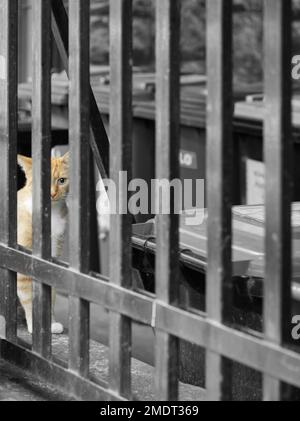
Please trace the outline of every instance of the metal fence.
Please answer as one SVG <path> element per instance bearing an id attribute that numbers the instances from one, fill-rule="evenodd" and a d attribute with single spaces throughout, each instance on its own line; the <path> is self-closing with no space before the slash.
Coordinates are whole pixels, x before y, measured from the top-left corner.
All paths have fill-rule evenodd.
<path id="1" fill-rule="evenodd" d="M 35 22 L 32 144 L 34 182 L 33 187 L 33 246 L 32 255 L 17 245 L 16 189 L 17 117 L 17 0 L 0 0 L 0 93 L 1 101 L 0 124 L 0 275 L 4 297 L 3 310 L 6 321 L 6 338 L 0 341 L 1 357 L 27 369 L 80 399 L 131 399 L 131 326 L 132 320 L 156 327 L 155 381 L 158 400 L 176 400 L 178 396 L 179 338 L 206 348 L 206 400 L 231 399 L 232 360 L 263 373 L 264 384 L 263 393 L 265 400 L 279 400 L 283 394 L 282 383 L 300 387 L 300 354 L 285 346 L 291 312 L 291 231 L 290 227 L 291 189 L 291 84 L 290 80 L 291 38 L 291 0 L 265 0 L 265 87 L 267 99 L 267 113 L 265 122 L 266 200 L 266 263 L 264 287 L 264 335 L 255 335 L 229 325 L 232 292 L 231 257 L 232 110 L 232 0 L 208 0 L 207 5 L 207 56 L 208 78 L 207 133 L 208 247 L 208 261 L 206 283 L 206 314 L 197 314 L 178 308 L 179 265 L 178 260 L 179 220 L 177 215 L 159 215 L 157 226 L 156 297 L 150 297 L 132 290 L 131 273 L 131 215 L 112 215 L 111 234 L 111 263 L 110 280 L 89 271 L 88 223 L 89 213 L 89 154 L 91 149 L 103 176 L 107 174 L 117 183 L 119 171 L 131 171 L 132 110 L 131 106 L 132 28 L 132 0 L 111 0 L 110 5 L 110 39 L 111 49 L 110 170 L 109 165 L 108 142 L 89 83 L 89 0 L 71 0 L 69 6 L 69 23 L 61 0 L 33 0 L 33 10 Z M 51 133 L 50 121 L 51 109 L 50 58 L 51 22 L 54 35 L 70 78 L 70 98 L 69 103 L 71 164 L 70 249 L 69 268 L 51 260 L 49 211 L 50 207 L 49 185 Z M 156 0 L 157 109 L 156 140 L 156 178 L 175 179 L 179 172 L 179 68 L 180 0 Z M 89 377 L 89 303 L 95 303 L 110 311 L 109 351 L 110 382 L 107 386 Z M 70 300 L 69 361 L 68 367 L 52 356 L 50 327 L 51 287 L 68 295 Z M 33 341 L 31 350 L 17 338 L 16 271 L 33 278 Z"/>

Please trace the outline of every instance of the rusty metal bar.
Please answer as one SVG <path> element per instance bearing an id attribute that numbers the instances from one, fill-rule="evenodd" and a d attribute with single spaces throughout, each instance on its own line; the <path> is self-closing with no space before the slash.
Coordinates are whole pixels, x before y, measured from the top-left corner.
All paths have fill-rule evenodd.
<path id="1" fill-rule="evenodd" d="M 50 24 L 51 16 L 51 0 L 35 0 L 32 5 L 33 20 L 36 24 L 32 39 L 33 57 L 32 125 L 32 163 L 33 181 L 32 204 L 33 211 L 32 226 L 33 235 L 32 240 L 32 253 L 46 260 L 51 257 L 51 205 L 50 196 L 51 174 L 50 162 L 51 148 L 51 28 Z M 33 351 L 40 353 L 44 358 L 49 358 L 51 354 L 51 288 L 33 280 Z"/>
<path id="2" fill-rule="evenodd" d="M 179 82 L 180 60 L 179 46 L 180 40 L 180 0 L 157 0 L 156 5 L 156 58 L 157 62 L 156 99 L 156 179 L 162 179 L 173 180 L 179 177 L 179 115 L 180 111 Z M 172 203 L 174 198 L 170 189 L 169 194 L 171 206 L 169 215 L 161 213 L 157 217 L 157 243 L 156 266 L 156 289 L 157 299 L 169 304 L 178 305 L 179 281 L 178 248 L 179 234 L 179 218 L 175 211 L 175 203 Z M 178 400 L 178 339 L 160 330 L 156 330 L 156 386 L 157 400 Z"/>
<path id="3" fill-rule="evenodd" d="M 0 188 L 2 199 L 0 202 L 0 242 L 7 246 L 14 247 L 17 242 L 17 161 L 16 157 L 17 151 L 17 91 L 18 69 L 18 28 L 17 24 L 18 20 L 18 2 L 15 0 L 0 0 L 0 96 L 1 100 L 0 113 L 0 155 L 1 159 L 0 172 Z M 17 306 L 16 275 L 14 272 L 0 268 L 1 295 L 1 313 L 4 317 L 6 322 L 6 338 L 11 341 L 16 341 L 17 325 Z"/>
<path id="4" fill-rule="evenodd" d="M 290 63 L 292 55 L 291 44 L 292 46 L 291 27 L 292 8 L 290 0 L 265 0 L 264 42 L 265 56 L 265 83 L 266 109 L 264 134 L 265 138 L 264 149 L 266 168 L 266 237 L 265 241 L 266 253 L 266 269 L 264 288 L 264 330 L 266 339 L 281 346 L 290 335 L 291 311 L 291 282 L 292 274 L 291 255 L 292 251 L 291 230 L 291 210 L 293 171 L 291 156 L 293 144 L 291 132 L 291 84 Z M 277 379 L 264 376 L 264 400 L 281 400 L 281 384 Z"/>
<path id="5" fill-rule="evenodd" d="M 207 4 L 207 64 L 208 86 L 207 121 L 207 167 L 206 178 L 207 182 L 208 226 L 207 232 L 208 242 L 208 256 L 206 282 L 206 310 L 209 318 L 218 322 L 225 322 L 231 307 L 232 290 L 231 271 L 231 210 L 232 200 L 231 196 L 232 180 L 233 147 L 232 136 L 232 118 L 233 114 L 232 99 L 232 0 L 210 0 Z M 209 400 L 231 399 L 230 363 L 226 361 L 219 355 L 208 352 L 206 360 L 206 384 Z"/>
<path id="6" fill-rule="evenodd" d="M 89 154 L 89 141 L 90 133 L 89 122 L 90 98 L 89 93 L 90 57 L 89 53 L 90 43 L 89 23 L 90 17 L 90 0 L 72 0 L 69 6 L 70 24 L 69 29 L 70 67 L 69 121 L 70 157 L 70 190 L 69 213 L 69 262 L 71 267 L 80 272 L 87 273 L 89 269 L 89 230 L 89 184 L 91 173 Z M 75 296 L 71 296 L 69 302 L 70 353 L 69 358 L 70 369 L 86 377 L 89 371 L 89 302 Z"/>
<path id="7" fill-rule="evenodd" d="M 110 130 L 111 146 L 110 177 L 116 184 L 119 197 L 117 215 L 111 215 L 110 250 L 110 282 L 126 288 L 131 288 L 131 225 L 132 221 L 131 216 L 128 212 L 127 197 L 127 181 L 122 182 L 120 175 L 126 176 L 130 182 L 132 169 L 132 0 L 110 0 L 110 64 L 111 68 L 110 109 Z M 109 365 L 110 375 L 110 389 L 129 398 L 131 394 L 131 320 L 118 313 L 110 313 L 110 327 L 109 331 L 110 357 Z"/>

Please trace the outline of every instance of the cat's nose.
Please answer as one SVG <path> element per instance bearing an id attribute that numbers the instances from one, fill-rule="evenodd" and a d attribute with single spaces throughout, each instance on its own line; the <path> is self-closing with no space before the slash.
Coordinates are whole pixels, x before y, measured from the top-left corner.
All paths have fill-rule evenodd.
<path id="1" fill-rule="evenodd" d="M 51 197 L 52 199 L 55 198 L 56 194 L 56 191 L 52 190 L 51 191 Z"/>

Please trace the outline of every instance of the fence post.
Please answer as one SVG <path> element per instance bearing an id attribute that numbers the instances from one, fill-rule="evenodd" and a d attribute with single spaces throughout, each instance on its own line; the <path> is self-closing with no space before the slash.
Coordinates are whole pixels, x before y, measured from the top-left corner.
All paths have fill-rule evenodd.
<path id="1" fill-rule="evenodd" d="M 89 125 L 90 111 L 89 83 L 90 77 L 90 57 L 89 53 L 90 43 L 89 25 L 90 13 L 90 0 L 72 0 L 69 5 L 69 55 L 70 90 L 69 99 L 69 123 L 70 157 L 69 233 L 69 257 L 70 267 L 80 272 L 89 273 L 89 238 L 90 234 L 89 213 L 89 183 L 91 172 L 89 154 L 89 143 L 90 129 Z M 89 374 L 89 303 L 82 299 L 71 295 L 69 301 L 69 313 L 70 347 L 69 363 L 70 369 L 85 377 Z"/>
<path id="2" fill-rule="evenodd" d="M 180 111 L 179 81 L 180 61 L 179 47 L 180 39 L 180 0 L 156 0 L 156 58 L 157 62 L 156 99 L 156 178 L 160 180 L 164 179 L 171 180 L 179 178 L 179 161 Z M 158 214 L 157 219 L 156 283 L 156 291 L 157 299 L 171 305 L 178 305 L 179 281 L 179 215 L 175 214 L 174 195 L 170 192 L 171 211 L 170 215 Z M 156 375 L 156 392 L 158 400 L 178 400 L 178 338 L 156 329 L 156 349 L 155 353 Z"/>
<path id="3" fill-rule="evenodd" d="M 32 253 L 46 260 L 51 258 L 51 212 L 50 189 L 51 172 L 50 167 L 51 137 L 51 23 L 51 0 L 34 0 L 32 6 L 33 21 L 35 25 L 32 40 L 33 73 L 32 102 L 32 160 L 33 182 L 32 207 L 33 211 L 32 220 Z M 51 287 L 41 284 L 42 279 L 38 280 L 33 280 L 33 350 L 48 358 L 51 354 Z"/>
<path id="4" fill-rule="evenodd" d="M 90 99 L 90 113 L 91 135 L 89 140 L 95 161 L 102 178 L 106 178 L 109 173 L 109 142 L 103 122 L 90 84 L 88 88 Z M 63 3 L 63 0 L 52 0 L 52 30 L 54 38 L 58 48 L 65 70 L 69 75 L 69 36 L 68 32 L 69 22 L 68 16 Z"/>
<path id="5" fill-rule="evenodd" d="M 110 65 L 111 71 L 110 94 L 110 136 L 111 140 L 110 165 L 110 177 L 116 184 L 119 198 L 117 202 L 118 208 L 116 215 L 111 215 L 110 249 L 110 282 L 126 288 L 131 288 L 132 284 L 131 257 L 131 228 L 132 218 L 128 211 L 127 196 L 127 183 L 120 181 L 121 172 L 126 173 L 127 181 L 131 181 L 132 161 L 132 0 L 110 0 Z M 110 348 L 109 373 L 110 389 L 128 398 L 131 396 L 131 320 L 118 313 L 110 312 L 109 344 Z"/>
<path id="6" fill-rule="evenodd" d="M 0 124 L 0 154 L 1 158 L 0 173 L 0 189 L 2 197 L 0 201 L 0 242 L 9 247 L 15 247 L 17 242 L 17 161 L 16 157 L 17 151 L 17 91 L 18 69 L 18 4 L 17 0 L 0 0 L 0 95 L 1 101 Z M 6 338 L 10 341 L 16 341 L 17 327 L 17 306 L 16 275 L 14 272 L 0 268 L 1 297 L 4 313 L 3 315 L 6 321 Z"/>
<path id="7" fill-rule="evenodd" d="M 208 0 L 207 5 L 207 65 L 208 85 L 207 120 L 207 169 L 206 173 L 208 212 L 207 235 L 207 248 L 208 252 L 206 282 L 206 310 L 208 318 L 220 323 L 228 321 L 230 314 L 232 297 L 231 248 L 232 165 L 233 161 L 232 122 L 233 111 L 232 102 L 232 0 Z M 231 399 L 231 363 L 218 354 L 208 351 L 206 355 L 206 384 L 209 400 Z"/>
<path id="8" fill-rule="evenodd" d="M 266 103 L 264 152 L 266 165 L 266 236 L 265 240 L 266 258 L 264 292 L 264 330 L 266 339 L 280 346 L 291 337 L 291 281 L 292 275 L 291 254 L 292 248 L 291 233 L 291 210 L 293 171 L 291 156 L 293 142 L 291 130 L 291 42 L 291 20 L 292 8 L 290 0 L 265 0 L 264 40 L 265 60 L 264 66 L 265 72 L 265 87 Z M 281 382 L 268 376 L 264 376 L 264 400 L 281 400 Z"/>

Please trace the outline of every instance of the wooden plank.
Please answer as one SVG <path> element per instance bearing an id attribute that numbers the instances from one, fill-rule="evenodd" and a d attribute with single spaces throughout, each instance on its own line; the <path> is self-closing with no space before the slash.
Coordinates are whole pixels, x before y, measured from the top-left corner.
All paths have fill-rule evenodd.
<path id="1" fill-rule="evenodd" d="M 0 190 L 2 199 L 0 202 L 0 242 L 6 246 L 15 247 L 17 242 L 17 165 L 16 161 L 17 147 L 17 98 L 18 56 L 17 46 L 18 34 L 18 5 L 16 0 L 0 0 L 0 95 L 1 99 L 0 114 L 0 155 L 1 159 L 0 172 Z M 6 338 L 11 341 L 16 341 L 17 321 L 17 309 L 16 274 L 10 271 L 0 268 L 1 296 L 1 312 L 6 320 Z"/>
<path id="2" fill-rule="evenodd" d="M 88 88 L 90 99 L 90 121 L 92 134 L 89 139 L 90 144 L 97 167 L 103 179 L 107 178 L 109 171 L 109 142 L 98 107 L 90 84 Z M 69 73 L 69 36 L 68 32 L 69 22 L 67 14 L 62 0 L 52 0 L 52 31 L 65 69 L 68 75 Z"/>
<path id="3" fill-rule="evenodd" d="M 291 280 L 292 276 L 291 261 L 291 211 L 293 168 L 291 157 L 293 145 L 291 127 L 291 77 L 289 64 L 292 56 L 291 17 L 291 0 L 265 0 L 264 40 L 265 58 L 265 82 L 266 110 L 264 136 L 264 151 L 266 167 L 266 236 L 265 240 L 266 256 L 264 291 L 264 330 L 266 339 L 281 345 L 290 337 L 291 309 Z M 264 400 L 280 400 L 281 392 L 281 383 L 274 378 L 264 377 Z"/>
<path id="4" fill-rule="evenodd" d="M 70 21 L 69 30 L 70 56 L 69 60 L 70 66 L 69 123 L 70 155 L 70 191 L 69 214 L 69 262 L 71 267 L 80 272 L 87 273 L 89 269 L 89 237 L 90 233 L 89 226 L 89 181 L 91 174 L 89 155 L 89 139 L 90 135 L 89 120 L 90 113 L 89 80 L 90 58 L 89 53 L 90 43 L 89 22 L 90 2 L 86 0 L 74 0 L 70 3 L 69 11 Z M 69 302 L 69 310 L 70 348 L 69 363 L 70 369 L 86 377 L 89 371 L 89 302 L 72 295 Z"/>
<path id="5" fill-rule="evenodd" d="M 33 191 L 32 195 L 33 217 L 32 229 L 33 233 L 32 244 L 32 253 L 44 259 L 49 259 L 51 255 L 51 203 L 50 196 L 51 174 L 50 166 L 51 144 L 51 28 L 50 24 L 51 14 L 51 0 L 35 0 L 32 6 L 33 19 L 35 26 L 32 39 L 33 53 L 33 84 L 32 107 L 32 151 Z M 47 359 L 51 354 L 51 288 L 38 282 L 33 279 L 33 350 Z"/>
<path id="6" fill-rule="evenodd" d="M 160 180 L 165 179 L 171 181 L 179 177 L 179 114 L 180 110 L 179 85 L 180 57 L 179 51 L 180 37 L 180 0 L 158 0 L 156 4 L 156 60 L 157 64 L 156 97 L 156 178 Z M 178 252 L 179 230 L 179 217 L 174 211 L 173 195 L 170 190 L 169 194 L 171 205 L 169 214 L 157 214 L 157 243 L 156 266 L 156 291 L 157 299 L 174 305 L 178 304 L 179 280 Z M 158 400 L 178 400 L 178 339 L 164 332 L 156 331 L 155 363 L 156 367 L 156 391 Z"/>
<path id="7" fill-rule="evenodd" d="M 231 210 L 232 200 L 231 195 L 233 154 L 232 131 L 232 116 L 233 112 L 232 99 L 232 0 L 210 0 L 207 4 L 207 63 L 208 85 L 207 120 L 207 170 L 206 174 L 207 186 L 208 218 L 207 227 L 208 248 L 206 283 L 206 310 L 209 318 L 221 323 L 226 321 L 231 307 L 232 292 L 231 269 Z M 208 393 L 208 398 L 214 400 L 231 399 L 231 380 L 221 356 L 213 356 L 207 355 L 206 370 Z"/>
<path id="8" fill-rule="evenodd" d="M 110 59 L 111 71 L 110 78 L 111 82 L 110 103 L 110 132 L 111 144 L 110 177 L 116 185 L 119 196 L 118 207 L 124 211 L 111 216 L 110 247 L 110 282 L 129 289 L 132 285 L 131 278 L 131 227 L 132 219 L 127 210 L 127 184 L 120 182 L 119 178 L 122 171 L 126 175 L 129 183 L 131 178 L 132 160 L 132 0 L 110 0 Z M 131 320 L 118 313 L 110 313 L 110 326 L 109 333 L 110 357 L 109 361 L 110 379 L 110 387 L 113 391 L 129 398 L 131 394 Z"/>

